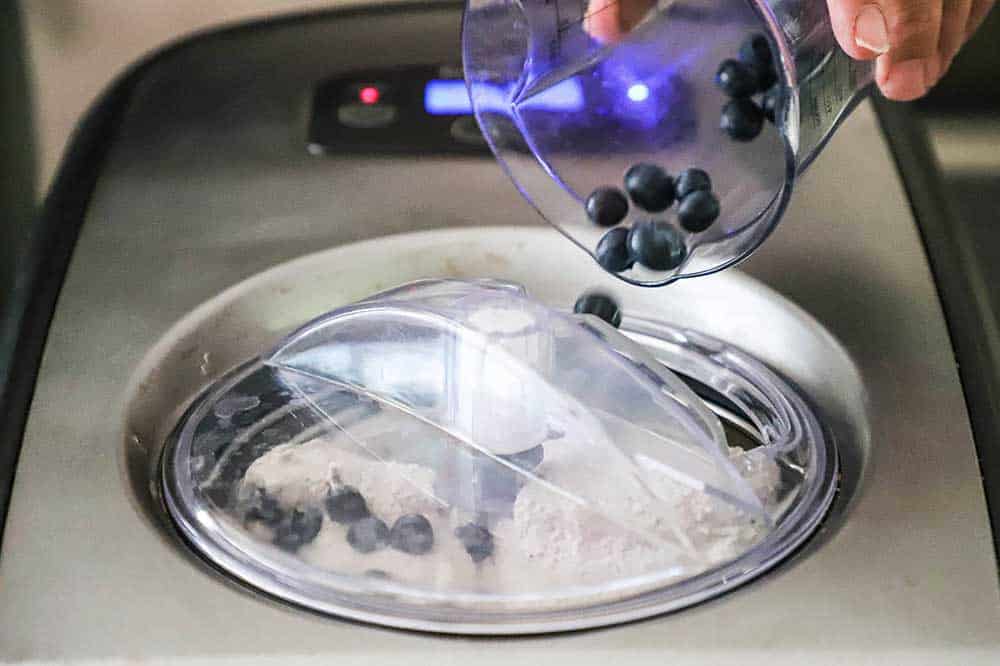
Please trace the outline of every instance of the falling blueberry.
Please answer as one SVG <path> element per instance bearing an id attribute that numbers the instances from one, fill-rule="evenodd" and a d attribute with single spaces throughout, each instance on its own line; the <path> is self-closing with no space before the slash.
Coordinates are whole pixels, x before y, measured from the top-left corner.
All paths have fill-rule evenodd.
<path id="1" fill-rule="evenodd" d="M 777 112 L 780 105 L 781 94 L 780 87 L 776 85 L 770 88 L 763 96 L 762 101 L 762 107 L 763 113 L 767 120 L 773 123 L 776 122 Z"/>
<path id="2" fill-rule="evenodd" d="M 615 228 L 607 232 L 598 243 L 595 254 L 598 262 L 605 270 L 616 273 L 630 269 L 635 263 L 629 251 L 627 243 L 628 229 L 624 228 Z"/>
<path id="3" fill-rule="evenodd" d="M 396 549 L 411 554 L 424 554 L 432 549 L 434 541 L 433 530 L 431 524 L 424 516 L 417 514 L 409 514 L 398 519 L 390 530 L 390 544 Z"/>
<path id="4" fill-rule="evenodd" d="M 719 127 L 733 139 L 739 141 L 749 141 L 755 138 L 760 134 L 763 124 L 763 112 L 757 104 L 748 99 L 734 99 L 727 103 L 723 108 Z"/>
<path id="5" fill-rule="evenodd" d="M 585 209 L 588 216 L 594 223 L 600 226 L 608 227 L 616 225 L 626 217 L 628 210 L 628 201 L 624 193 L 613 187 L 600 187 L 592 192 L 585 202 Z"/>
<path id="6" fill-rule="evenodd" d="M 355 488 L 348 486 L 331 489 L 326 498 L 325 504 L 330 520 L 342 524 L 350 524 L 356 521 L 369 516 L 369 511 L 365 499 Z"/>
<path id="7" fill-rule="evenodd" d="M 356 550 L 363 553 L 370 553 L 385 547 L 389 541 L 389 528 L 384 522 L 372 516 L 368 516 L 352 523 L 347 533 L 347 542 Z"/>
<path id="8" fill-rule="evenodd" d="M 599 293 L 586 293 L 577 300 L 574 306 L 574 312 L 578 314 L 591 314 L 596 316 L 617 329 L 621 322 L 621 311 L 616 301 L 607 295 Z"/>
<path id="9" fill-rule="evenodd" d="M 284 516 L 284 512 L 276 499 L 271 496 L 262 488 L 255 488 L 251 497 L 246 505 L 245 516 L 246 520 L 259 522 L 272 527 L 279 523 Z"/>
<path id="10" fill-rule="evenodd" d="M 777 77 L 771 47 L 766 36 L 756 33 L 747 38 L 740 47 L 739 54 L 740 60 L 754 68 L 757 73 L 760 92 L 767 89 L 777 81 Z"/>
<path id="11" fill-rule="evenodd" d="M 704 231 L 718 218 L 720 210 L 719 201 L 712 192 L 701 190 L 692 193 L 683 199 L 678 208 L 678 218 L 682 227 L 689 232 L 696 233 Z"/>
<path id="12" fill-rule="evenodd" d="M 659 212 L 667 209 L 674 201 L 675 197 L 674 184 L 673 180 L 665 170 L 656 165 L 645 163 L 638 163 L 629 168 L 624 177 L 625 188 L 634 203 L 645 210 L 651 212 Z"/>
<path id="13" fill-rule="evenodd" d="M 712 183 L 709 174 L 702 169 L 694 168 L 689 168 L 681 172 L 676 179 L 676 194 L 678 199 L 682 200 L 694 191 L 711 191 L 712 187 Z"/>
<path id="14" fill-rule="evenodd" d="M 734 59 L 727 59 L 721 63 L 716 73 L 715 81 L 718 87 L 727 95 L 733 98 L 747 98 L 758 92 L 759 87 L 758 74 L 754 67 Z"/>
<path id="15" fill-rule="evenodd" d="M 640 264 L 654 270 L 671 270 L 681 265 L 688 254 L 680 233 L 664 221 L 646 221 L 635 225 L 629 235 L 629 245 L 633 255 Z"/>
<path id="16" fill-rule="evenodd" d="M 471 523 L 460 527 L 455 530 L 455 535 L 461 542 L 473 561 L 478 563 L 492 555 L 494 550 L 494 542 L 492 534 L 485 527 Z"/>
<path id="17" fill-rule="evenodd" d="M 314 507 L 308 506 L 306 507 L 297 507 L 285 515 L 275 528 L 273 543 L 286 551 L 294 552 L 314 539 L 320 530 L 322 522 L 322 512 Z"/>

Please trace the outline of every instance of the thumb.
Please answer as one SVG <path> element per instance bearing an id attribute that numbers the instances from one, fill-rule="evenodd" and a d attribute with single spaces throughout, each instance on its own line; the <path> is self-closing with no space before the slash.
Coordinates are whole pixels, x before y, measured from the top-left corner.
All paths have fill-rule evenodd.
<path id="1" fill-rule="evenodd" d="M 860 60 L 871 60 L 889 50 L 889 29 L 886 17 L 880 5 L 870 0 L 827 0 L 833 31 L 840 46 L 852 58 Z"/>

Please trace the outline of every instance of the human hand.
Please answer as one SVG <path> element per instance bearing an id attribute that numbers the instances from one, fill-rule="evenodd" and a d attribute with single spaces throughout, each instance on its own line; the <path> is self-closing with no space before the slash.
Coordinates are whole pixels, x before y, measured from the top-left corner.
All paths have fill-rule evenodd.
<path id="1" fill-rule="evenodd" d="M 827 0 L 835 35 L 843 50 L 855 59 L 876 60 L 876 83 L 887 98 L 902 101 L 914 100 L 926 94 L 948 70 L 957 52 L 979 27 L 996 0 Z"/>
<path id="2" fill-rule="evenodd" d="M 914 100 L 926 94 L 947 71 L 958 51 L 979 27 L 996 0 L 826 0 L 837 40 L 846 53 L 859 60 L 876 60 L 876 83 L 887 98 L 902 101 Z M 606 43 L 618 41 L 640 22 L 655 4 L 655 0 L 591 0 L 584 28 L 595 38 Z"/>

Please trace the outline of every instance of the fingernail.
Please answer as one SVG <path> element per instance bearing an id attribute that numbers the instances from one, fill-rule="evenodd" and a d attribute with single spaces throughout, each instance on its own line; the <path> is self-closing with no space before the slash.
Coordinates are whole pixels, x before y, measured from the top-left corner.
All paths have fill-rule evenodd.
<path id="1" fill-rule="evenodd" d="M 857 16 L 855 23 L 855 41 L 857 45 L 878 54 L 886 53 L 889 49 L 887 27 L 885 19 L 878 5 L 870 4 L 862 7 Z"/>

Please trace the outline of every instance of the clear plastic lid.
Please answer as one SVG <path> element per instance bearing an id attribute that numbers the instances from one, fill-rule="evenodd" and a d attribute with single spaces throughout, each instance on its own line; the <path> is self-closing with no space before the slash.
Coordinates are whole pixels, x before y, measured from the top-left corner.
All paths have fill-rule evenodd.
<path id="1" fill-rule="evenodd" d="M 787 527 L 790 497 L 814 492 L 816 449 L 816 433 L 788 421 L 788 409 L 722 375 L 705 378 L 754 402 L 762 420 L 770 403 L 778 417 L 758 429 L 772 444 L 749 451 L 733 447 L 715 412 L 648 350 L 595 317 L 556 311 L 529 298 L 519 286 L 499 282 L 442 280 L 413 283 L 329 313 L 291 334 L 271 353 L 234 372 L 192 407 L 165 453 L 164 482 L 168 509 L 195 548 L 244 581 L 278 596 L 320 610 L 395 626 L 479 633 L 537 631 L 602 624 L 682 605 L 718 592 L 762 565 L 758 556 L 738 574 L 721 568 L 745 557 Z M 781 455 L 795 455 L 799 476 L 782 474 Z M 679 363 L 697 373 L 697 362 Z"/>

